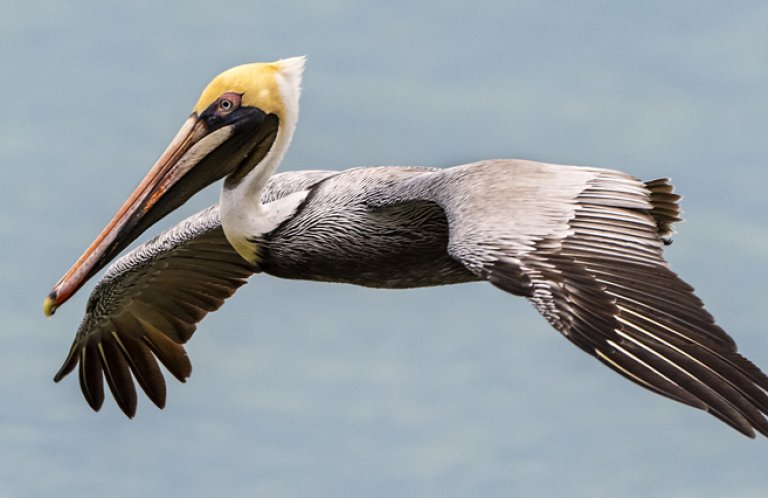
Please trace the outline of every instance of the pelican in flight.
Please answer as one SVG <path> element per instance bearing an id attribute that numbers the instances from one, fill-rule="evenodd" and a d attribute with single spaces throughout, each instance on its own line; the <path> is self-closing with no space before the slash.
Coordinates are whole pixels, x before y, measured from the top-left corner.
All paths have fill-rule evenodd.
<path id="1" fill-rule="evenodd" d="M 620 171 L 513 160 L 489 160 L 442 169 L 423 167 L 367 167 L 341 171 L 303 171 L 274 174 L 289 145 L 297 122 L 303 57 L 246 65 L 224 71 L 205 88 L 193 111 L 151 170 L 92 244 L 57 283 L 43 304 L 48 316 L 149 227 L 211 183 L 223 179 L 220 203 L 191 217 L 115 261 L 93 291 L 69 354 L 54 379 L 58 382 L 77 367 L 83 396 L 95 411 L 104 403 L 104 378 L 121 410 L 132 418 L 138 404 L 134 378 L 152 402 L 162 409 L 167 389 L 157 360 L 182 383 L 192 373 L 184 346 L 206 314 L 219 308 L 253 273 L 264 272 L 278 277 L 344 283 L 380 288 L 405 288 L 485 281 L 506 292 L 527 298 L 551 325 L 574 344 L 629 380 L 664 396 L 708 412 L 747 436 L 768 435 L 768 376 L 738 352 L 733 339 L 718 326 L 688 285 L 670 270 L 661 253 L 680 214 L 677 195 L 667 179 L 644 182 Z"/>

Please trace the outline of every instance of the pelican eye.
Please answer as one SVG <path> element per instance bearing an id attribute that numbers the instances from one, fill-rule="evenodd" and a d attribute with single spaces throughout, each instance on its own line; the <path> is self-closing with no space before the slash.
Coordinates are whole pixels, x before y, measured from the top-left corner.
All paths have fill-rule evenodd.
<path id="1" fill-rule="evenodd" d="M 231 112 L 238 108 L 240 104 L 241 99 L 241 95 L 234 93 L 226 93 L 219 98 L 217 102 L 217 112 L 221 114 L 226 114 Z"/>

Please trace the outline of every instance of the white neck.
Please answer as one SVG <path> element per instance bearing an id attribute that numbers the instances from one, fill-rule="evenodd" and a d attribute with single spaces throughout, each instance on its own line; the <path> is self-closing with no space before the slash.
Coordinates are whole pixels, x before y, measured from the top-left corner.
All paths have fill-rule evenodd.
<path id="1" fill-rule="evenodd" d="M 300 92 L 299 85 L 303 60 L 286 59 L 286 71 L 277 74 L 277 81 L 285 104 L 283 114 L 278 124 L 278 130 L 274 141 L 268 152 L 260 162 L 234 187 L 222 187 L 220 202 L 221 223 L 226 237 L 241 256 L 254 263 L 257 258 L 257 247 L 249 240 L 270 232 L 286 219 L 294 214 L 303 197 L 292 196 L 264 205 L 261 200 L 264 187 L 281 162 L 292 140 L 298 119 L 298 103 Z"/>

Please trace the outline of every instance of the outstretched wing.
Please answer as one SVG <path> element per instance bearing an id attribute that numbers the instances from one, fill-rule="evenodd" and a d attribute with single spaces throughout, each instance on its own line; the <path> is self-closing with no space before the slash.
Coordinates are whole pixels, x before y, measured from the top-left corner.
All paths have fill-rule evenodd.
<path id="1" fill-rule="evenodd" d="M 427 198 L 443 206 L 449 223 L 449 253 L 477 275 L 510 292 L 527 297 L 549 322 L 572 342 L 630 380 L 670 398 L 707 411 L 752 438 L 755 429 L 768 436 L 768 377 L 737 352 L 735 342 L 718 326 L 688 285 L 672 272 L 662 256 L 663 242 L 671 233 L 671 224 L 679 219 L 678 197 L 666 179 L 645 183 L 617 171 L 542 164 L 524 161 L 486 161 L 475 164 L 427 174 L 404 183 L 398 192 L 390 193 L 393 202 Z"/>
<path id="2" fill-rule="evenodd" d="M 208 312 L 217 310 L 258 268 L 244 260 L 230 245 L 223 234 L 217 205 L 192 216 L 114 262 L 91 293 L 84 316 L 65 362 L 54 378 L 57 383 L 79 365 L 79 380 L 84 397 L 94 410 L 100 409 L 104 399 L 103 379 L 105 379 L 118 405 L 127 416 L 132 417 L 136 412 L 137 398 L 133 377 L 152 401 L 161 408 L 165 405 L 166 391 L 165 382 L 157 361 L 161 362 L 171 374 L 183 382 L 191 374 L 191 365 L 183 345 L 190 339 L 198 324 Z M 306 188 L 335 173 L 324 171 L 284 172 L 273 177 L 265 189 L 262 201 L 267 202 Z"/>
<path id="3" fill-rule="evenodd" d="M 166 392 L 165 383 L 156 358 L 182 383 L 191 374 L 191 365 L 182 344 L 186 343 L 195 331 L 197 323 L 208 313 L 217 309 L 258 269 L 240 257 L 228 243 L 221 228 L 217 206 L 213 206 L 191 217 L 116 261 L 91 293 L 85 314 L 67 358 L 54 379 L 57 383 L 79 364 L 79 378 L 82 391 L 90 406 L 97 411 L 104 400 L 103 381 L 104 377 L 120 408 L 131 418 L 135 413 L 138 400 L 131 373 L 149 398 L 159 407 L 164 407 Z"/>

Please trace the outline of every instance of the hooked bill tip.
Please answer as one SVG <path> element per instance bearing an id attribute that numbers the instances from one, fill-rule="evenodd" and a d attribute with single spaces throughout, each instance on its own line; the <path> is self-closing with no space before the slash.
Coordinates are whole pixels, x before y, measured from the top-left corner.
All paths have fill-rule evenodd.
<path id="1" fill-rule="evenodd" d="M 46 317 L 49 317 L 53 315 L 56 309 L 55 298 L 55 293 L 51 293 L 51 294 L 47 296 L 43 303 L 43 312 Z"/>

